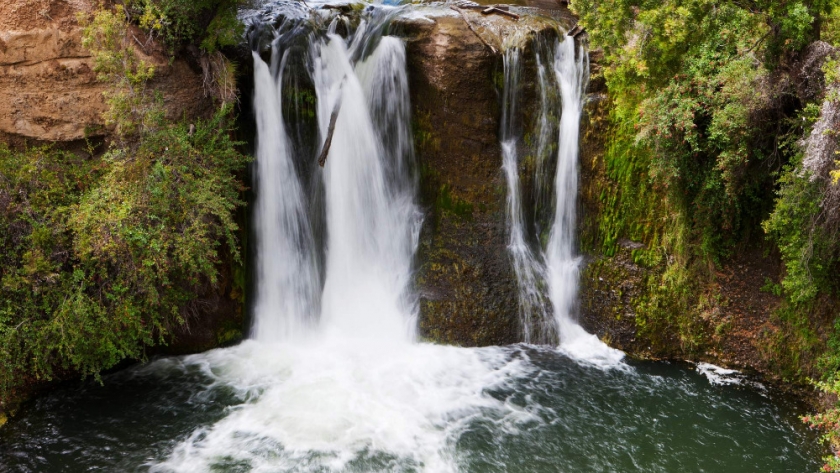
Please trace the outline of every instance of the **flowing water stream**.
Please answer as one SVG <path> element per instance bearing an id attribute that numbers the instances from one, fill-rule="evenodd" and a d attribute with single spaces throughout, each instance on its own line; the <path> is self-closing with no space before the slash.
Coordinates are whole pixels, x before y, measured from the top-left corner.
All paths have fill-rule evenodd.
<path id="1" fill-rule="evenodd" d="M 534 179 L 538 189 L 536 198 L 540 199 L 541 181 L 546 173 L 546 155 L 553 155 L 556 169 L 553 189 L 553 214 L 546 248 L 534 248 L 527 238 L 522 209 L 519 179 L 519 143 L 522 139 L 522 126 L 516 122 L 521 71 L 519 47 L 512 47 L 505 51 L 501 142 L 504 172 L 508 188 L 507 215 L 510 234 L 509 249 L 519 288 L 519 313 L 523 338 L 526 343 L 559 344 L 561 350 L 582 361 L 610 365 L 619 365 L 624 354 L 607 346 L 575 322 L 575 310 L 578 298 L 578 283 L 581 258 L 575 251 L 576 215 L 578 180 L 578 152 L 580 121 L 588 77 L 588 55 L 583 46 L 578 46 L 573 38 L 567 37 L 547 48 L 544 39 L 535 47 L 541 106 L 535 153 L 537 160 Z M 560 97 L 561 107 L 557 135 L 553 135 L 548 120 L 549 90 Z M 540 58 L 548 52 L 549 58 Z M 557 146 L 550 146 L 552 140 Z"/>
<path id="2" fill-rule="evenodd" d="M 543 146 L 556 160 L 552 227 L 544 249 L 529 243 L 524 228 L 517 169 L 520 132 L 512 118 L 516 113 L 521 50 L 509 50 L 505 56 L 505 84 L 501 144 L 507 181 L 511 255 L 520 284 L 526 341 L 551 345 L 465 348 L 419 343 L 415 338 L 417 304 L 411 281 L 422 215 L 417 206 L 404 40 L 383 34 L 384 26 L 401 9 L 371 6 L 357 26 L 323 14 L 315 21 L 290 18 L 272 35 L 270 61 L 254 53 L 254 106 L 258 132 L 255 169 L 256 289 L 252 338 L 237 346 L 184 357 L 164 358 L 104 377 L 103 384 L 70 385 L 31 402 L 0 433 L 0 471 L 303 472 L 351 471 L 414 472 L 557 472 L 808 471 L 817 468 L 820 449 L 789 406 L 756 389 L 701 374 L 678 364 L 629 362 L 573 322 L 579 262 L 574 243 L 578 132 L 586 77 L 586 54 L 569 39 L 546 46 L 551 58 L 538 59 L 542 88 L 555 87 L 563 102 L 555 135 L 546 120 Z M 294 64 L 303 64 L 317 96 L 318 150 L 334 128 L 324 168 L 305 165 L 312 152 L 299 146 L 284 115 L 283 93 Z"/>

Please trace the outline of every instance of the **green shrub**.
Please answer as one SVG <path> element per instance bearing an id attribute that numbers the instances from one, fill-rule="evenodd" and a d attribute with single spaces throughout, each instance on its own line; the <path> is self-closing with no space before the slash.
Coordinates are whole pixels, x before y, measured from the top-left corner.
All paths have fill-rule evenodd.
<path id="1" fill-rule="evenodd" d="M 197 44 L 205 51 L 210 53 L 223 46 L 236 45 L 242 36 L 243 28 L 237 17 L 237 10 L 240 0 L 126 0 L 128 11 L 132 13 L 141 27 L 152 34 L 161 37 L 173 48 L 186 43 Z"/>
<path id="2" fill-rule="evenodd" d="M 232 139 L 231 105 L 222 106 L 212 119 L 169 124 L 164 118 L 161 98 L 146 89 L 155 69 L 139 58 L 126 39 L 127 24 L 119 5 L 114 11 L 100 9 L 90 18 L 80 18 L 83 28 L 83 45 L 92 52 L 98 79 L 110 85 L 105 93 L 108 109 L 104 116 L 119 138 L 101 158 L 83 158 L 68 152 L 41 147 L 16 153 L 0 146 L 0 400 L 14 389 L 33 380 L 54 378 L 56 371 L 95 375 L 126 358 L 143 359 L 145 347 L 162 342 L 171 329 L 182 324 L 191 302 L 217 283 L 221 264 L 241 264 L 234 211 L 240 206 L 243 187 L 238 176 L 248 161 Z"/>
<path id="3" fill-rule="evenodd" d="M 182 322 L 185 305 L 217 281 L 219 266 L 228 252 L 239 262 L 237 227 L 233 217 L 242 187 L 236 176 L 247 161 L 229 138 L 229 110 L 221 110 L 213 120 L 199 123 L 191 137 L 187 124 L 161 125 L 157 131 L 148 135 L 135 150 L 114 149 L 100 159 L 80 158 L 70 153 L 42 148 L 16 153 L 0 147 L 0 253 L 3 257 L 0 278 L 0 396 L 25 378 L 50 379 L 56 368 L 94 375 L 125 358 L 142 358 L 144 348 L 156 342 Z"/>
<path id="4" fill-rule="evenodd" d="M 831 271 L 836 259 L 837 242 L 825 235 L 818 223 L 821 210 L 821 198 L 824 192 L 824 183 L 810 179 L 810 175 L 797 165 L 792 165 L 787 167 L 780 180 L 781 186 L 775 208 L 764 225 L 765 230 L 778 244 L 785 266 L 785 275 L 781 282 L 786 294 L 794 304 L 812 301 L 820 290 L 828 290 L 833 278 L 837 276 Z"/>
<path id="5" fill-rule="evenodd" d="M 127 32 L 128 28 L 122 6 L 117 5 L 114 11 L 103 9 L 97 10 L 91 18 L 84 14 L 79 14 L 78 18 L 82 28 L 82 46 L 91 52 L 98 81 L 109 83 L 109 88 L 104 94 L 108 108 L 104 115 L 106 124 L 114 126 L 115 134 L 125 140 L 142 134 L 160 120 L 163 113 L 159 98 L 155 100 L 154 94 L 147 90 L 146 84 L 154 75 L 154 66 L 141 59 L 131 44 Z"/>
<path id="6" fill-rule="evenodd" d="M 840 447 L 840 416 L 840 406 L 835 401 L 835 405 L 821 413 L 810 416 L 803 416 L 802 420 L 810 425 L 823 431 L 822 442 L 830 446 L 834 452 Z M 812 382 L 819 390 L 827 394 L 836 398 L 840 395 L 840 378 L 835 376 L 824 382 Z M 823 457 L 825 463 L 821 470 L 825 472 L 840 472 L 840 457 L 835 455 Z"/>
<path id="7" fill-rule="evenodd" d="M 838 269 L 837 225 L 826 225 L 826 182 L 812 181 L 801 168 L 800 138 L 806 136 L 820 109 L 818 104 L 800 104 L 779 66 L 794 63 L 797 52 L 819 35 L 830 40 L 836 36 L 836 0 L 739 2 L 703 0 L 581 0 L 572 4 L 590 35 L 591 43 L 605 52 L 603 73 L 611 99 L 608 144 L 604 158 L 607 182 L 602 187 L 598 234 L 605 254 L 613 255 L 621 238 L 644 242 L 647 248 L 634 255 L 634 260 L 648 267 L 661 265 L 649 279 L 645 295 L 635 302 L 637 327 L 646 332 L 664 331 L 678 336 L 687 348 L 701 343 L 702 325 L 692 321 L 703 317 L 702 294 L 714 289 L 715 269 L 739 246 L 761 239 L 762 228 L 779 247 L 786 270 L 779 287 L 789 302 L 789 311 L 807 317 L 807 305 L 819 294 L 830 294 L 837 289 L 830 279 Z M 834 83 L 838 68 L 833 60 L 824 68 L 827 84 Z M 834 170 L 831 177 L 840 181 L 840 171 Z"/>

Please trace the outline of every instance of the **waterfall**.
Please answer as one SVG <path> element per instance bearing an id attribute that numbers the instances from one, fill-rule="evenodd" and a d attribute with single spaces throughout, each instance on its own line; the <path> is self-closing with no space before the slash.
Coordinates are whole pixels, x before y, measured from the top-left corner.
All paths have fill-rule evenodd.
<path id="1" fill-rule="evenodd" d="M 511 256 L 519 290 L 519 314 L 523 340 L 527 343 L 559 343 L 561 350 L 575 358 L 603 365 L 612 365 L 620 361 L 624 354 L 605 345 L 595 336 L 586 332 L 575 320 L 578 292 L 579 269 L 582 258 L 576 254 L 575 244 L 580 120 L 588 77 L 588 55 L 582 46 L 577 49 L 574 38 L 567 37 L 555 44 L 552 64 L 554 73 L 553 82 L 549 77 L 541 54 L 545 48 L 541 41 L 535 49 L 541 106 L 537 125 L 535 157 L 535 198 L 539 201 L 546 192 L 542 183 L 548 169 L 547 156 L 554 147 L 550 145 L 551 135 L 549 89 L 556 86 L 561 100 L 559 131 L 556 140 L 556 169 L 554 179 L 554 213 L 546 247 L 538 259 L 526 240 L 520 189 L 518 147 L 522 132 L 517 121 L 521 69 L 519 48 L 506 49 L 503 61 L 505 82 L 503 91 L 502 124 L 500 133 L 504 173 L 507 184 L 507 219 L 510 236 L 508 248 Z M 550 304 L 547 308 L 544 285 Z"/>
<path id="2" fill-rule="evenodd" d="M 401 174 L 406 170 L 405 149 L 410 146 L 410 134 L 390 136 L 387 144 L 373 118 L 375 114 L 384 115 L 384 120 L 405 118 L 391 116 L 409 108 L 405 74 L 405 55 L 402 41 L 392 37 L 383 37 L 376 48 L 362 63 L 355 67 L 343 39 L 336 35 L 330 35 L 313 49 L 314 79 L 316 87 L 322 136 L 326 136 L 331 113 L 339 106 L 334 136 L 324 170 L 328 234 L 326 272 L 322 306 L 322 321 L 329 330 L 335 330 L 347 336 L 393 340 L 412 340 L 414 335 L 414 307 L 408 295 L 411 275 L 411 259 L 416 248 L 418 224 L 413 191 L 399 185 L 410 181 L 404 178 L 390 179 L 393 174 Z M 366 96 L 365 90 L 381 95 L 372 101 Z M 391 110 L 387 109 L 391 104 L 398 104 Z"/>
<path id="3" fill-rule="evenodd" d="M 252 336 L 260 341 L 271 342 L 297 338 L 305 335 L 316 321 L 320 281 L 314 255 L 314 241 L 305 206 L 303 190 L 293 161 L 294 155 L 283 118 L 280 86 L 286 57 L 278 63 L 279 50 L 274 48 L 272 62 L 280 67 L 273 74 L 268 65 L 254 52 L 254 106 L 258 134 L 254 175 L 256 198 L 254 209 L 254 230 L 256 234 L 256 284 Z"/>
<path id="4" fill-rule="evenodd" d="M 548 344 L 556 340 L 555 325 L 546 310 L 546 302 L 540 285 L 545 278 L 545 269 L 535 256 L 525 236 L 519 177 L 519 163 L 518 148 L 521 137 L 521 128 L 518 122 L 518 106 L 521 70 L 519 48 L 513 47 L 506 50 L 503 57 L 504 80 L 500 137 L 502 150 L 503 169 L 507 185 L 507 204 L 506 211 L 509 236 L 508 249 L 511 255 L 518 286 L 518 308 L 522 339 L 525 343 Z"/>
<path id="5" fill-rule="evenodd" d="M 317 10 L 308 15 L 286 16 L 273 34 L 270 65 L 254 53 L 255 109 L 258 136 L 254 172 L 257 281 L 252 340 L 187 358 L 236 402 L 224 414 L 177 442 L 165 460 L 149 466 L 152 472 L 185 472 L 236 469 L 246 471 L 461 471 L 457 443 L 482 418 L 516 431 L 519 422 L 531 423 L 533 415 L 500 393 L 517 380 L 530 379 L 537 371 L 523 347 L 462 348 L 415 342 L 417 302 L 411 286 L 413 258 L 418 246 L 421 217 L 417 204 L 417 166 L 414 160 L 405 43 L 385 33 L 388 20 L 399 8 L 370 5 L 355 24 L 336 12 Z M 519 187 L 519 150 L 522 140 L 518 106 L 521 49 L 506 54 L 505 114 L 501 131 L 508 188 L 509 244 L 521 286 L 521 315 L 534 318 L 524 336 L 531 343 L 555 342 L 559 334 L 547 296 L 553 262 L 526 233 Z M 297 102 L 299 96 L 314 97 L 314 115 L 305 123 L 296 107 L 283 107 L 283 98 Z M 559 245 L 577 268 L 570 240 L 553 230 L 551 243 Z M 543 81 L 553 84 L 546 60 Z M 323 168 L 316 164 L 330 142 Z M 211 396 L 212 388 L 198 396 Z"/>
<path id="6" fill-rule="evenodd" d="M 588 76 L 588 54 L 582 46 L 576 49 L 575 39 L 567 36 L 555 47 L 554 70 L 560 91 L 562 103 L 555 182 L 555 214 L 545 254 L 547 268 L 549 292 L 558 329 L 561 349 L 573 357 L 600 363 L 613 364 L 621 360 L 623 353 L 607 346 L 594 335 L 587 333 L 575 320 L 574 313 L 578 298 L 578 286 L 581 257 L 575 252 L 576 214 L 578 183 L 578 162 L 580 121 Z"/>
<path id="7" fill-rule="evenodd" d="M 294 150 L 283 123 L 282 88 L 285 65 L 290 49 L 301 46 L 279 32 L 272 44 L 271 68 L 254 52 L 255 110 L 258 131 L 255 176 L 255 219 L 257 279 L 253 337 L 261 341 L 290 340 L 313 334 L 339 333 L 346 338 L 371 338 L 382 341 L 412 341 L 416 324 L 416 302 L 410 289 L 412 258 L 417 246 L 421 217 L 414 201 L 413 154 L 405 49 L 402 39 L 380 35 L 381 25 L 388 20 L 388 14 L 373 15 L 360 23 L 347 41 L 336 34 L 338 18 L 329 25 L 326 36 L 313 31 L 304 39 L 309 71 L 317 100 L 317 116 L 321 146 L 325 146 L 332 118 L 336 122 L 325 164 L 312 181 L 322 183 L 324 197 L 305 200 L 301 172 L 313 166 L 300 165 L 300 160 L 317 160 L 303 150 Z M 325 261 L 323 279 L 320 273 L 310 214 L 326 214 Z M 283 30 L 300 32 L 300 28 L 284 26 Z M 324 208 L 309 208 L 321 204 Z"/>

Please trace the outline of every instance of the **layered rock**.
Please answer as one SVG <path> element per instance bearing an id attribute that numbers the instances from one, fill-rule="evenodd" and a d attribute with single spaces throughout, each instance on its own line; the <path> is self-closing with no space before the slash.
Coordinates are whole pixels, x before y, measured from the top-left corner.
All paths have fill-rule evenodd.
<path id="1" fill-rule="evenodd" d="M 77 14 L 90 14 L 98 4 L 92 0 L 35 0 L 0 2 L 0 141 L 27 141 L 68 142 L 94 136 L 104 136 L 108 132 L 102 117 L 106 107 L 102 94 L 108 85 L 96 81 L 91 55 L 81 47 L 81 31 L 77 19 Z M 212 110 L 212 101 L 204 96 L 201 68 L 191 68 L 188 62 L 180 58 L 171 61 L 160 45 L 147 40 L 140 30 L 133 30 L 130 38 L 141 58 L 155 65 L 156 75 L 150 86 L 162 93 L 169 116 L 175 118 L 199 116 Z"/>

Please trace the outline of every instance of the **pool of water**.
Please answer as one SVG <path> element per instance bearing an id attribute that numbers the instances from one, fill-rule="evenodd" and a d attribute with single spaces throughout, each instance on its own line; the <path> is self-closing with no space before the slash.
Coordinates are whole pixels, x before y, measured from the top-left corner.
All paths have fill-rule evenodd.
<path id="1" fill-rule="evenodd" d="M 752 386 L 714 383 L 687 365 L 634 361 L 603 366 L 578 362 L 553 349 L 519 346 L 472 349 L 420 344 L 386 346 L 321 340 L 298 345 L 270 345 L 253 342 L 192 356 L 160 359 L 103 377 L 103 385 L 92 382 L 63 387 L 26 405 L 0 432 L 0 470 L 22 472 L 143 471 L 176 472 L 283 472 L 369 471 L 558 472 L 611 471 L 620 472 L 817 472 L 823 452 L 814 434 L 799 422 L 793 407 Z"/>

